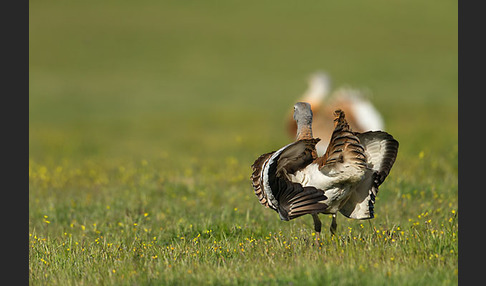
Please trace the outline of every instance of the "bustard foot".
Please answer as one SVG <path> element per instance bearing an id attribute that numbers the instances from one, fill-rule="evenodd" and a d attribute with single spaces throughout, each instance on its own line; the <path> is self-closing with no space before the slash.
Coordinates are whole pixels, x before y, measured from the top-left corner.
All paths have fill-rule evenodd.
<path id="1" fill-rule="evenodd" d="M 332 214 L 332 220 L 330 228 L 330 231 L 332 235 L 335 235 L 337 227 L 336 216 L 336 214 Z"/>
<path id="2" fill-rule="evenodd" d="M 314 228 L 316 233 L 315 234 L 316 245 L 320 246 L 320 238 L 321 226 L 322 224 L 318 216 L 318 214 L 312 214 L 313 219 L 314 223 Z"/>

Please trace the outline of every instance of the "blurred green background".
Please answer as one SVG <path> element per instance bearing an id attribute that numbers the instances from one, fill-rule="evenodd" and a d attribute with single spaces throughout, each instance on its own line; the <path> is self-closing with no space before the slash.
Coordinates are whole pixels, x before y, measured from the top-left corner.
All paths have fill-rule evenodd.
<path id="1" fill-rule="evenodd" d="M 417 154 L 423 150 L 434 152 L 457 147 L 457 84 L 458 80 L 457 1 L 158 1 L 30 1 L 29 98 L 29 155 L 32 160 L 41 161 L 92 158 L 102 159 L 165 158 L 173 164 L 190 157 L 207 158 L 232 155 L 252 163 L 253 158 L 288 143 L 283 117 L 306 88 L 308 75 L 317 70 L 325 70 L 331 75 L 334 88 L 345 84 L 371 90 L 373 102 L 384 116 L 387 130 L 401 142 L 401 151 Z"/>
<path id="2" fill-rule="evenodd" d="M 248 285 L 320 285 L 330 283 L 337 285 L 456 285 L 457 277 L 458 40 L 457 1 L 378 0 L 362 1 L 113 1 L 46 1 L 29 1 L 29 283 L 56 285 L 100 284 L 133 285 L 241 284 Z M 377 198 L 376 217 L 367 223 L 339 218 L 338 238 L 324 234 L 319 252 L 305 242 L 313 227 L 309 216 L 282 223 L 277 214 L 260 206 L 249 181 L 253 161 L 261 154 L 278 149 L 293 140 L 286 132 L 286 117 L 307 87 L 308 76 L 319 70 L 329 72 L 334 89 L 345 85 L 370 91 L 372 101 L 384 117 L 386 130 L 400 142 L 399 155 Z M 292 241 L 292 251 L 278 241 L 265 239 L 269 234 L 283 234 L 282 240 Z M 213 251 L 216 244 L 234 252 L 220 255 Z M 329 219 L 322 215 L 326 231 Z M 246 251 L 236 252 L 244 244 Z"/>

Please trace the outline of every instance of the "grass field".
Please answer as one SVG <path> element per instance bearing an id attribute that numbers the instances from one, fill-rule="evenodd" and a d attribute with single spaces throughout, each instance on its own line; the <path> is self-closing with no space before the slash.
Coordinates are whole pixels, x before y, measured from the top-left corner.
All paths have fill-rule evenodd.
<path id="1" fill-rule="evenodd" d="M 31 285 L 339 285 L 456 285 L 458 280 L 458 204 L 457 1 L 352 1 L 301 5 L 294 1 L 222 2 L 176 1 L 85 1 L 77 2 L 55 1 L 30 1 L 29 101 L 29 281 Z M 331 218 L 321 214 L 325 228 L 320 245 L 313 245 L 313 219 L 308 215 L 288 222 L 280 221 L 277 213 L 260 206 L 250 184 L 251 164 L 259 155 L 279 148 L 292 140 L 285 132 L 285 117 L 306 86 L 306 77 L 317 69 L 330 72 L 335 87 L 345 84 L 370 90 L 374 102 L 385 118 L 386 130 L 401 143 L 396 163 L 380 190 L 375 207 L 376 217 L 369 221 L 349 220 L 338 214 L 338 234 L 332 238 L 327 230 Z"/>

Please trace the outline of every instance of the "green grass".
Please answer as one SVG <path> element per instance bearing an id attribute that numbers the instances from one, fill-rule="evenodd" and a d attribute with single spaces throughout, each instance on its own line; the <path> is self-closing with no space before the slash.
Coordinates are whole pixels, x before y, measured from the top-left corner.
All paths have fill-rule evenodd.
<path id="1" fill-rule="evenodd" d="M 215 284 L 236 285 L 457 285 L 458 275 L 458 245 L 457 2 L 386 1 L 298 4 L 294 1 L 224 2 L 175 1 L 134 3 L 129 1 L 31 2 L 30 6 L 29 153 L 29 281 L 33 285 L 160 285 Z M 325 228 L 320 245 L 313 245 L 313 223 L 309 215 L 288 222 L 280 221 L 277 213 L 260 206 L 249 181 L 251 163 L 260 155 L 279 148 L 292 140 L 285 132 L 284 118 L 306 86 L 306 77 L 319 68 L 330 72 L 334 86 L 347 84 L 372 91 L 372 100 L 385 117 L 386 129 L 401 143 L 396 163 L 380 190 L 375 207 L 376 217 L 369 221 L 349 220 L 338 214 L 338 234 L 332 238 L 327 231 L 331 218 L 321 215 Z"/>

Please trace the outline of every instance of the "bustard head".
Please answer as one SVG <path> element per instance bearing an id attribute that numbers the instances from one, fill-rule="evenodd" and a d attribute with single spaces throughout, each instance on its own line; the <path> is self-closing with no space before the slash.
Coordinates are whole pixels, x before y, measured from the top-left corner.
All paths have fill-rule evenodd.
<path id="1" fill-rule="evenodd" d="M 302 126 L 306 125 L 310 126 L 312 123 L 312 119 L 313 115 L 310 104 L 306 102 L 297 102 L 294 106 L 294 113 L 293 117 L 296 122 L 298 126 Z"/>

